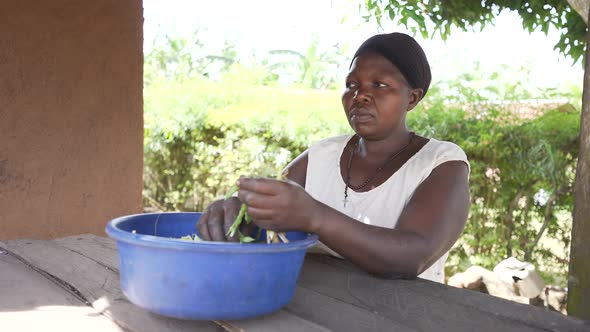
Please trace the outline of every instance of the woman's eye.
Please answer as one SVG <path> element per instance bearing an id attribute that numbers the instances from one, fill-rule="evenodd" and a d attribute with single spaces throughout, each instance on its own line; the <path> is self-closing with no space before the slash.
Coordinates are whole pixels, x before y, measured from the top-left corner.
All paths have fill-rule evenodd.
<path id="1" fill-rule="evenodd" d="M 354 87 L 357 85 L 353 82 L 346 82 L 345 85 L 346 88 L 349 89 Z"/>
<path id="2" fill-rule="evenodd" d="M 379 88 L 383 88 L 387 87 L 387 84 L 380 82 L 375 82 L 374 85 Z"/>

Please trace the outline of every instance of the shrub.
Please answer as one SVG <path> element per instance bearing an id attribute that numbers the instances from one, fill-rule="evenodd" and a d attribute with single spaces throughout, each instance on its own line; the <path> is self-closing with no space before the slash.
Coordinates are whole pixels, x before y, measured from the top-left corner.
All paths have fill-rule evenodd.
<path id="1" fill-rule="evenodd" d="M 503 106 L 487 102 L 478 94 L 475 103 L 462 102 L 453 106 L 440 89 L 433 88 L 424 102 L 408 116 L 408 126 L 421 135 L 454 142 L 464 149 L 470 161 L 471 213 L 463 235 L 452 250 L 447 267 L 447 275 L 475 264 L 490 268 L 506 257 L 511 256 L 535 262 L 552 282 L 565 284 L 572 209 L 572 188 L 577 152 L 580 113 L 572 107 L 540 112 L 540 116 L 523 118 L 506 111 Z M 275 175 L 291 160 L 316 140 L 350 131 L 342 113 L 338 92 L 263 86 L 249 83 L 234 72 L 230 83 L 215 83 L 197 78 L 178 83 L 166 82 L 149 85 L 145 92 L 145 152 L 144 193 L 145 204 L 168 210 L 183 210 L 200 211 L 215 198 L 221 197 L 240 174 Z M 464 90 L 461 99 L 474 94 Z"/>

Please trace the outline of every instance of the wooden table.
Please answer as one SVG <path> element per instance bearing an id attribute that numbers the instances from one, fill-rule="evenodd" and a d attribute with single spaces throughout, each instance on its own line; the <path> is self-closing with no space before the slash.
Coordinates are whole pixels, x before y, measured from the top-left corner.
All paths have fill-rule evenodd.
<path id="1" fill-rule="evenodd" d="M 540 308 L 516 303 L 476 292 L 454 288 L 423 280 L 388 280 L 371 277 L 344 261 L 324 256 L 307 255 L 294 297 L 286 307 L 274 314 L 242 321 L 189 321 L 169 318 L 150 313 L 129 302 L 120 289 L 116 243 L 107 238 L 87 234 L 46 241 L 24 239 L 0 242 L 0 331 L 260 331 L 508 331 L 590 331 L 590 322 L 582 321 Z"/>

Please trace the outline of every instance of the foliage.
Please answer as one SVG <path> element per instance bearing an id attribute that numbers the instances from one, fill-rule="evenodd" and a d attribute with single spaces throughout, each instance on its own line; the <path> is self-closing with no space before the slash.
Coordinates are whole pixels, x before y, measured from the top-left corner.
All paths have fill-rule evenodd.
<path id="1" fill-rule="evenodd" d="M 235 44 L 227 40 L 219 47 L 206 46 L 201 34 L 198 30 L 189 36 L 174 35 L 174 36 L 164 35 L 155 40 L 150 51 L 146 54 L 144 64 L 144 85 L 147 87 L 158 82 L 190 80 L 196 78 L 208 78 L 218 82 L 225 78 L 225 83 L 230 82 L 231 75 L 243 83 L 243 78 L 234 74 L 247 71 L 245 78 L 252 79 L 252 74 L 256 73 L 256 80 L 250 80 L 250 83 L 269 86 L 286 85 L 319 89 L 334 89 L 339 85 L 336 81 L 339 73 L 345 72 L 343 68 L 346 62 L 344 58 L 345 49 L 337 43 L 325 49 L 320 45 L 319 38 L 315 37 L 303 53 L 288 49 L 272 50 L 265 54 L 258 54 L 248 61 L 239 58 Z M 207 48 L 211 53 L 204 52 Z"/>
<path id="2" fill-rule="evenodd" d="M 566 0 L 548 0 L 544 1 L 528 0 L 491 0 L 483 1 L 463 0 L 459 1 L 441 0 L 420 1 L 416 0 L 365 0 L 365 6 L 369 14 L 366 19 L 374 16 L 380 26 L 384 16 L 405 26 L 415 32 L 419 31 L 425 38 L 439 34 L 444 41 L 450 34 L 452 26 L 464 30 L 479 26 L 482 30 L 485 25 L 494 23 L 494 19 L 503 10 L 516 11 L 522 19 L 523 27 L 530 32 L 540 29 L 546 34 L 551 26 L 563 33 L 555 47 L 562 53 L 568 55 L 576 62 L 584 53 L 587 27 L 583 20 L 576 11 L 572 9 Z"/>
<path id="3" fill-rule="evenodd" d="M 275 72 L 282 73 L 289 75 L 289 71 L 295 71 L 291 75 L 296 83 L 298 83 L 302 86 L 317 89 L 321 89 L 334 88 L 337 84 L 336 79 L 338 75 L 335 73 L 344 72 L 342 65 L 346 62 L 342 58 L 345 53 L 340 45 L 336 44 L 324 51 L 320 48 L 318 36 L 314 36 L 310 45 L 304 53 L 299 52 L 292 50 L 270 50 L 269 69 Z"/>
<path id="4" fill-rule="evenodd" d="M 172 36 L 166 35 L 155 40 L 151 51 L 145 56 L 144 67 L 144 84 L 148 86 L 158 80 L 181 80 L 201 76 L 207 77 L 214 76 L 220 72 L 226 70 L 236 61 L 237 53 L 234 45 L 226 41 L 222 47 L 213 54 L 207 54 L 203 52 L 204 44 L 201 39 L 198 29 L 190 37 Z"/>
<path id="5" fill-rule="evenodd" d="M 323 137 L 347 131 L 346 123 L 341 114 L 338 95 L 333 91 L 324 91 L 267 87 L 241 82 L 231 73 L 228 84 L 223 81 L 218 83 L 198 78 L 189 81 L 160 83 L 146 88 L 145 93 L 144 192 L 145 204 L 168 210 L 201 210 L 215 198 L 220 197 L 241 174 L 277 174 L 292 159 L 306 148 L 310 143 Z M 239 66 L 228 72 L 244 72 Z"/>
<path id="6" fill-rule="evenodd" d="M 572 208 L 572 190 L 578 141 L 579 111 L 552 110 L 535 119 L 524 121 L 503 112 L 495 105 L 482 105 L 474 110 L 475 114 L 459 109 L 448 109 L 437 103 L 428 108 L 416 113 L 409 120 L 411 125 L 424 135 L 454 142 L 463 148 L 469 157 L 471 168 L 470 186 L 471 196 L 471 210 L 469 220 L 463 235 L 451 255 L 451 264 L 447 264 L 447 273 L 452 274 L 474 264 L 492 268 L 501 259 L 512 256 L 537 263 L 542 268 L 560 266 L 561 274 L 554 281 L 563 282 L 569 237 L 569 225 Z M 547 247 L 539 243 L 542 236 L 559 241 L 558 249 Z"/>
<path id="7" fill-rule="evenodd" d="M 201 211 L 213 200 L 222 196 L 240 174 L 277 174 L 287 163 L 318 139 L 351 131 L 342 114 L 338 91 L 314 89 L 334 85 L 334 76 L 327 77 L 322 69 L 334 62 L 338 47 L 328 51 L 319 50 L 315 41 L 304 54 L 287 51 L 271 53 L 252 64 L 244 65 L 236 56 L 233 45 L 227 42 L 214 54 L 203 54 L 198 32 L 186 39 L 166 37 L 146 57 L 144 166 L 144 204 L 164 210 L 184 210 Z M 572 187 L 579 124 L 580 90 L 575 87 L 569 90 L 533 90 L 524 87 L 518 82 L 529 81 L 526 70 L 508 67 L 486 76 L 478 65 L 450 82 L 435 82 L 424 101 L 408 117 L 408 125 L 419 134 L 456 143 L 466 151 L 471 163 L 471 214 L 463 236 L 451 252 L 446 272 L 453 273 L 475 263 L 490 268 L 500 260 L 511 255 L 537 263 L 550 282 L 563 284 L 570 233 L 572 202 Z M 522 117 L 520 113 L 507 111 L 519 101 L 535 98 L 564 98 L 575 101 L 575 106 Z M 278 79 L 288 65 L 278 56 L 291 55 L 292 67 L 301 74 L 292 88 L 281 88 Z"/>
<path id="8" fill-rule="evenodd" d="M 451 82 L 442 82 L 434 87 L 429 98 L 410 114 L 408 124 L 424 135 L 454 142 L 464 149 L 471 163 L 470 189 L 471 193 L 471 213 L 464 234 L 452 251 L 447 266 L 448 275 L 474 264 L 492 268 L 499 260 L 511 256 L 534 262 L 547 273 L 547 281 L 565 285 L 573 203 L 573 184 L 577 153 L 580 122 L 580 109 L 567 104 L 551 110 L 539 111 L 530 106 L 522 113 L 523 106 L 516 101 L 531 98 L 530 92 L 510 89 L 511 81 L 506 81 L 507 87 L 495 87 L 484 77 L 489 85 L 476 88 L 463 84 L 465 78 L 461 76 Z M 560 95 L 570 100 L 580 100 L 580 91 Z M 520 113 L 509 103 L 494 103 L 483 97 L 485 95 L 492 100 L 515 101 L 514 105 L 520 107 Z M 548 91 L 549 96 L 555 96 L 555 91 Z M 494 73 L 495 78 L 501 75 Z"/>
<path id="9" fill-rule="evenodd" d="M 571 225 L 572 188 L 579 124 L 579 110 L 564 108 L 541 112 L 541 116 L 525 118 L 506 112 L 506 105 L 493 103 L 489 100 L 517 100 L 534 97 L 527 91 L 512 89 L 508 79 L 503 87 L 491 86 L 503 80 L 482 80 L 489 83 L 476 89 L 464 83 L 467 78 L 462 75 L 455 80 L 434 85 L 427 97 L 408 117 L 408 125 L 419 134 L 456 143 L 466 151 L 471 163 L 471 214 L 463 236 L 451 252 L 447 272 L 452 273 L 475 263 L 490 268 L 500 260 L 510 255 L 535 262 L 553 282 L 563 284 Z M 265 86 L 261 81 L 265 73 L 233 63 L 219 82 L 197 77 L 179 82 L 158 82 L 145 88 L 145 171 L 144 192 L 145 204 L 168 210 L 201 210 L 214 199 L 221 197 L 240 174 L 275 174 L 297 155 L 318 139 L 349 132 L 336 91 Z M 571 99 L 580 98 L 576 93 Z"/>

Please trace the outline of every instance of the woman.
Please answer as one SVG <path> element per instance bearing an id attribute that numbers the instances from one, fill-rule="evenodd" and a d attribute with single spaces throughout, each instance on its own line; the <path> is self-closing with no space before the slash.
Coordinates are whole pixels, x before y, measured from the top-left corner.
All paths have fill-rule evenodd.
<path id="1" fill-rule="evenodd" d="M 344 257 L 371 274 L 387 277 L 398 276 L 409 278 L 417 276 L 443 283 L 444 264 L 449 251 L 461 233 L 467 218 L 469 207 L 469 164 L 463 151 L 455 144 L 417 136 L 406 127 L 406 114 L 416 106 L 427 92 L 431 78 L 429 65 L 423 50 L 412 37 L 399 33 L 374 35 L 362 44 L 353 57 L 342 98 L 343 108 L 354 134 L 325 139 L 313 145 L 287 166 L 288 181 L 241 177 L 237 183 L 240 189 L 237 198 L 216 201 L 207 208 L 198 225 L 199 231 L 206 240 L 223 241 L 225 232 L 234 220 L 241 202 L 245 202 L 256 226 L 273 230 L 297 230 L 318 234 L 321 242 L 319 247 L 333 255 Z"/>

